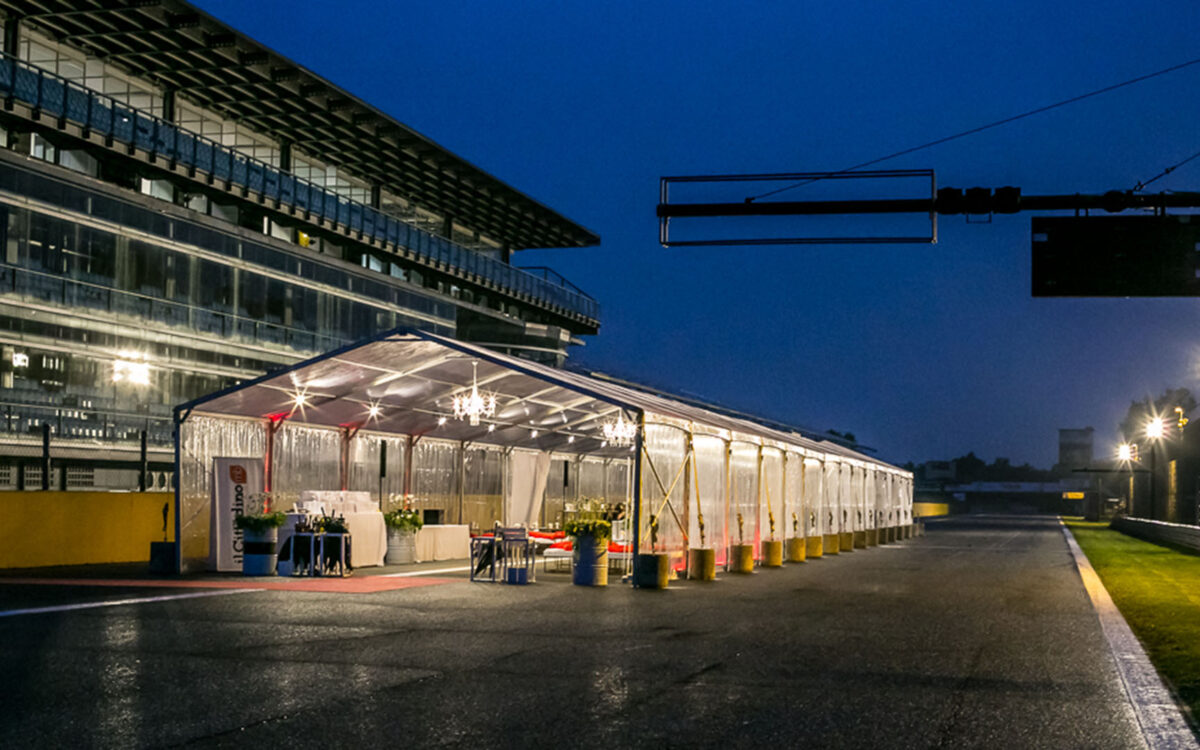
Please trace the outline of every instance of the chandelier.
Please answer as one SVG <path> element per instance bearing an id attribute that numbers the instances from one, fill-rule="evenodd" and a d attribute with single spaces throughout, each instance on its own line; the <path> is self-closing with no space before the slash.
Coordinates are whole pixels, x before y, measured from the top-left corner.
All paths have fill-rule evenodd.
<path id="1" fill-rule="evenodd" d="M 481 416 L 490 418 L 494 415 L 497 403 L 494 395 L 481 395 L 478 390 L 477 383 L 477 362 L 473 362 L 473 380 L 471 388 L 468 393 L 458 395 L 453 398 L 453 409 L 454 415 L 458 420 L 467 419 L 470 426 L 479 426 Z"/>
<path id="2" fill-rule="evenodd" d="M 622 414 L 618 414 L 617 419 L 602 423 L 602 431 L 606 441 L 615 446 L 628 446 L 632 444 L 638 432 L 638 425 L 634 422 L 625 420 Z"/>

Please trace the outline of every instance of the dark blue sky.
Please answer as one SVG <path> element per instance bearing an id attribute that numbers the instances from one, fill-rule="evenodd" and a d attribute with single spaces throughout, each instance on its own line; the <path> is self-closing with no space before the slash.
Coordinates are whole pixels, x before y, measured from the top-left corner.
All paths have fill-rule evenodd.
<path id="1" fill-rule="evenodd" d="M 449 149 L 602 235 L 600 248 L 523 252 L 519 265 L 551 265 L 602 302 L 602 330 L 576 357 L 588 365 L 801 424 L 850 431 L 892 461 L 947 458 L 967 452 L 1048 466 L 1056 460 L 1057 427 L 1096 426 L 1099 453 L 1108 450 L 1130 399 L 1172 386 L 1200 386 L 1200 300 L 1037 300 L 1030 298 L 1030 215 L 1002 217 L 983 227 L 944 218 L 938 245 L 663 250 L 658 244 L 654 208 L 661 174 L 834 170 L 1200 56 L 1200 4 L 1194 0 L 1108 1 L 749 3 L 709 2 L 312 2 L 201 0 L 201 7 L 376 105 Z M 1028 194 L 1128 189 L 1200 149 L 1200 65 L 879 166 L 936 169 L 939 186 L 1019 186 Z M 1199 159 L 1154 185 L 1165 190 L 1200 188 Z"/>

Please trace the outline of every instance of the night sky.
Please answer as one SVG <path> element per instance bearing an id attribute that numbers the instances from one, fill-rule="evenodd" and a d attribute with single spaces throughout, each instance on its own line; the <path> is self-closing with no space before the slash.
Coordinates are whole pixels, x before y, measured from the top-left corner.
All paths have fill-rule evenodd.
<path id="1" fill-rule="evenodd" d="M 663 249 L 657 242 L 658 177 L 675 174 L 835 170 L 1199 57 L 1200 3 L 1107 1 L 748 3 L 712 2 L 313 2 L 201 0 L 200 7 L 363 98 L 474 164 L 601 235 L 599 248 L 522 251 L 518 265 L 551 265 L 602 303 L 602 331 L 574 356 L 588 366 L 809 427 L 848 430 L 892 462 L 949 458 L 968 452 L 1047 467 L 1056 461 L 1057 427 L 1096 427 L 1098 453 L 1107 453 L 1130 400 L 1177 385 L 1200 390 L 1200 300 L 1033 300 L 1030 295 L 1030 214 L 997 217 L 991 225 L 966 225 L 961 217 L 941 220 L 937 245 Z M 1129 189 L 1200 149 L 1200 70 L 1197 66 L 878 166 L 882 168 L 934 168 L 939 186 L 1020 186 L 1027 195 Z M 1154 189 L 1200 189 L 1200 158 L 1154 184 Z"/>

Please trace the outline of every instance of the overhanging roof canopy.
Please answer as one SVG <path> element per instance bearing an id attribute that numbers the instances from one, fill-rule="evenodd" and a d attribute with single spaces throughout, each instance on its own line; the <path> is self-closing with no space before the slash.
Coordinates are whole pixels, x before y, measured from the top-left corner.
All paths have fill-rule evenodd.
<path id="1" fill-rule="evenodd" d="M 453 219 L 513 248 L 592 246 L 599 242 L 598 236 L 452 153 L 369 104 L 182 0 L 0 0 L 0 11 L 32 25 L 61 42 L 77 47 L 138 77 L 153 81 L 185 98 L 277 139 L 286 139 L 305 152 L 381 186 L 422 207 Z"/>
<path id="2" fill-rule="evenodd" d="M 900 471 L 878 460 L 826 441 L 815 442 L 795 433 L 789 433 L 613 383 L 503 355 L 484 348 L 429 333 L 397 329 L 177 407 L 180 417 L 196 414 L 219 416 L 282 419 L 310 425 L 357 428 L 371 431 L 614 457 L 629 457 L 631 448 L 605 445 L 600 425 L 620 414 L 631 420 L 639 413 L 692 423 L 700 430 L 733 432 L 733 437 L 779 443 L 795 449 Z M 469 391 L 476 377 L 480 391 L 497 396 L 496 414 L 475 426 L 452 416 L 452 397 Z"/>

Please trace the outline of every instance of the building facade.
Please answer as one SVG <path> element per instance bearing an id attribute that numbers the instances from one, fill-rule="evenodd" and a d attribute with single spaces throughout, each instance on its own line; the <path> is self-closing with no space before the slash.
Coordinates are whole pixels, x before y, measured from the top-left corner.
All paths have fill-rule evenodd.
<path id="1" fill-rule="evenodd" d="M 571 346 L 599 330 L 597 302 L 550 269 L 513 266 L 513 254 L 526 247 L 589 247 L 599 237 L 442 148 L 373 107 L 199 10 L 178 0 L 0 0 L 4 34 L 0 73 L 0 330 L 0 488 L 128 487 L 133 475 L 153 489 L 169 483 L 173 405 L 396 326 L 419 328 L 553 365 L 563 365 Z"/>

